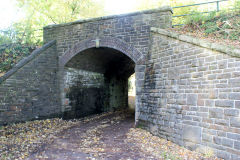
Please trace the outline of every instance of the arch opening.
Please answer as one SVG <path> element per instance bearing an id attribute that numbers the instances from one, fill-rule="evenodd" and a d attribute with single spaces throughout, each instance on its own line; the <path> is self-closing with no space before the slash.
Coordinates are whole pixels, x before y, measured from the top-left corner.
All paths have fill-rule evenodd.
<path id="1" fill-rule="evenodd" d="M 64 111 L 64 118 L 66 119 L 79 118 L 98 113 L 119 110 L 128 108 L 128 100 L 129 82 L 128 80 L 131 75 L 135 73 L 135 62 L 129 57 L 125 54 L 118 50 L 112 48 L 106 47 L 102 47 L 98 48 L 89 48 L 80 52 L 71 58 L 65 65 L 63 69 L 63 89 L 62 100 Z"/>
<path id="2" fill-rule="evenodd" d="M 136 82 L 135 84 L 136 80 L 136 76 L 135 73 L 131 75 L 128 79 L 128 107 L 131 112 L 135 112 L 136 105 L 135 100 L 136 102 Z"/>

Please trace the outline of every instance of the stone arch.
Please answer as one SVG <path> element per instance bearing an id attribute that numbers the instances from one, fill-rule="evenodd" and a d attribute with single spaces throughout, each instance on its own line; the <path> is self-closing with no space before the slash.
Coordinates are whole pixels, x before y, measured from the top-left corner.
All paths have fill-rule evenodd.
<path id="1" fill-rule="evenodd" d="M 99 47 L 105 47 L 115 49 L 121 52 L 129 57 L 137 64 L 143 60 L 143 55 L 135 48 L 131 45 L 127 43 L 122 40 L 115 37 L 108 37 L 104 36 L 98 38 L 94 37 L 81 41 L 77 43 L 71 48 L 64 53 L 59 59 L 59 64 L 60 68 L 64 67 L 68 61 L 70 61 L 74 56 L 83 51 L 90 48 Z"/>
<path id="2" fill-rule="evenodd" d="M 62 108 L 62 113 L 66 112 L 66 108 L 68 108 L 70 100 L 66 99 L 65 90 L 66 92 L 66 90 L 64 86 L 64 74 L 65 69 L 63 68 L 67 67 L 68 69 L 67 64 L 76 56 L 80 53 L 84 53 L 86 51 L 90 49 L 99 48 L 106 48 L 115 50 L 120 52 L 124 55 L 125 55 L 135 63 L 135 69 L 136 77 L 141 72 L 139 69 L 139 65 L 142 66 L 144 62 L 144 55 L 131 45 L 127 43 L 122 40 L 115 37 L 105 36 L 101 37 L 97 37 L 99 38 L 94 37 L 81 41 L 77 43 L 72 47 L 66 51 L 63 55 L 59 57 L 59 63 L 60 89 L 60 93 Z M 137 119 L 138 103 L 136 100 L 135 111 L 136 114 L 135 119 Z M 136 88 L 140 87 L 136 79 Z M 118 81 L 119 84 L 122 81 Z M 137 96 L 136 94 L 136 98 L 137 100 Z"/>

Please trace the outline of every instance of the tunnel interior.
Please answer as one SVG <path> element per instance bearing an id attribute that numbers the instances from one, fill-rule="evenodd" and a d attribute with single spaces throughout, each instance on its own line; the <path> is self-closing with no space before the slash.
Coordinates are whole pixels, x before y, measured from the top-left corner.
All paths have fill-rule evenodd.
<path id="1" fill-rule="evenodd" d="M 62 93 L 63 99 L 64 113 L 63 117 L 66 119 L 79 118 L 94 114 L 111 111 L 119 110 L 128 108 L 128 79 L 135 71 L 135 65 L 134 61 L 130 59 L 127 55 L 117 50 L 110 48 L 105 48 L 91 48 L 83 51 L 79 53 L 70 60 L 64 67 L 63 94 Z"/>

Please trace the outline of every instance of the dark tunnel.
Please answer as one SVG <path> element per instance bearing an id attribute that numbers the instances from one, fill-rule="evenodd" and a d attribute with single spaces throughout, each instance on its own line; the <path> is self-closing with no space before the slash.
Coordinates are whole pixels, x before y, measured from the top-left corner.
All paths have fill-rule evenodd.
<path id="1" fill-rule="evenodd" d="M 86 50 L 79 53 L 75 56 L 65 65 L 64 70 L 64 79 L 63 83 L 64 89 L 63 100 L 64 98 L 63 104 L 66 109 L 64 112 L 64 119 L 79 118 L 84 117 L 90 115 L 99 113 L 124 109 L 128 107 L 128 79 L 135 71 L 135 65 L 134 61 L 130 59 L 127 55 L 117 50 L 109 48 L 91 48 Z"/>

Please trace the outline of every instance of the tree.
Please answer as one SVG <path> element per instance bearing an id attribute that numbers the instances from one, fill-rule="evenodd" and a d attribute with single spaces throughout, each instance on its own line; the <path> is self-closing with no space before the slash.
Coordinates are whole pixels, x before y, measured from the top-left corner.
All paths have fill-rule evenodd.
<path id="1" fill-rule="evenodd" d="M 27 16 L 36 19 L 36 16 L 41 19 L 38 20 L 38 23 L 42 21 L 42 20 L 48 21 L 44 23 L 64 23 L 78 19 L 84 18 L 95 17 L 103 14 L 103 12 L 102 7 L 103 9 L 102 3 L 99 3 L 99 1 L 91 0 L 17 0 L 18 2 L 18 6 L 23 9 L 26 13 Z M 43 19 L 42 18 L 43 16 L 45 18 Z"/>
<path id="2" fill-rule="evenodd" d="M 103 3 L 100 3 L 100 1 L 92 0 L 17 0 L 17 4 L 19 8 L 25 13 L 25 18 L 20 21 L 15 23 L 12 27 L 19 35 L 24 35 L 23 41 L 26 43 L 38 43 L 42 41 L 42 28 L 47 25 L 52 24 L 56 24 L 69 22 L 74 21 L 80 19 L 101 16 L 104 12 L 102 8 Z"/>

